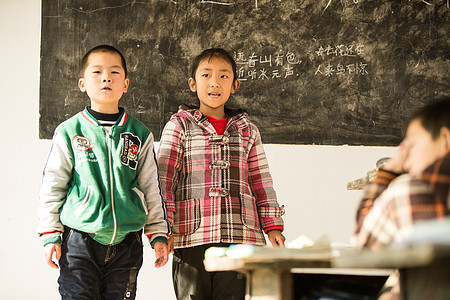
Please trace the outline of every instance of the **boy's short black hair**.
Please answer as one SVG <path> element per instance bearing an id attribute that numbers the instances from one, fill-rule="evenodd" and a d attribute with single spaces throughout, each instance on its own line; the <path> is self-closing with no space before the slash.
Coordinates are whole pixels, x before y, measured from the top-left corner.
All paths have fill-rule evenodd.
<path id="1" fill-rule="evenodd" d="M 206 50 L 205 50 L 199 55 L 195 58 L 192 64 L 191 69 L 191 76 L 195 81 L 195 74 L 198 67 L 201 62 L 206 59 L 209 61 L 214 57 L 217 57 L 223 59 L 231 64 L 233 72 L 233 81 L 234 83 L 237 79 L 236 63 L 233 57 L 225 50 L 221 48 L 211 48 Z"/>
<path id="2" fill-rule="evenodd" d="M 118 49 L 112 46 L 108 45 L 100 45 L 93 48 L 86 53 L 83 57 L 81 61 L 80 68 L 80 76 L 84 78 L 84 73 L 87 66 L 89 57 L 92 53 L 105 52 L 115 53 L 119 54 L 125 74 L 125 78 L 127 78 L 127 71 L 126 62 L 124 57 Z"/>
<path id="3" fill-rule="evenodd" d="M 450 129 L 450 97 L 446 96 L 448 97 L 441 98 L 425 106 L 414 114 L 409 120 L 408 125 L 415 120 L 419 120 L 424 129 L 428 131 L 431 135 L 433 139 L 438 138 L 442 127 L 446 127 Z"/>

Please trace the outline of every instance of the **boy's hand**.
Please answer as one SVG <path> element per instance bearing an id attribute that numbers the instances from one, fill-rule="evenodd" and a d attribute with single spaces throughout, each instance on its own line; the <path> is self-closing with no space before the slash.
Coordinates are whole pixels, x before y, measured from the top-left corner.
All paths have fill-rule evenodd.
<path id="1" fill-rule="evenodd" d="M 159 241 L 154 244 L 155 257 L 156 257 L 155 263 L 155 267 L 158 268 L 159 268 L 163 266 L 167 263 L 168 259 L 168 246 L 163 242 L 159 242 Z"/>
<path id="2" fill-rule="evenodd" d="M 53 255 L 55 255 L 56 260 L 59 260 L 61 256 L 61 244 L 59 243 L 50 243 L 46 245 L 45 244 L 44 250 L 45 254 L 45 258 L 48 265 L 53 268 L 58 269 L 59 269 L 59 267 L 56 262 L 53 261 Z"/>
<path id="3" fill-rule="evenodd" d="M 282 247 L 286 246 L 284 244 L 285 238 L 281 232 L 281 230 L 271 230 L 269 231 L 268 232 L 268 238 L 271 243 L 273 247 Z"/>
<path id="4" fill-rule="evenodd" d="M 170 236 L 168 239 L 168 251 L 170 254 L 174 254 L 174 245 L 173 236 Z"/>
<path id="5" fill-rule="evenodd" d="M 399 146 L 399 150 L 397 154 L 386 162 L 384 166 L 382 168 L 389 171 L 399 174 L 403 174 L 406 170 L 405 166 L 405 162 L 408 157 L 410 147 L 407 141 L 403 141 Z"/>

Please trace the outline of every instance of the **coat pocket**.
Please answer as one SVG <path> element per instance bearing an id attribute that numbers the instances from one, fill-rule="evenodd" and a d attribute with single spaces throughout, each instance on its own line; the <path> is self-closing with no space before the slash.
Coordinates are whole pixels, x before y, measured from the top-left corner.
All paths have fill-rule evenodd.
<path id="1" fill-rule="evenodd" d="M 191 234 L 195 232 L 199 228 L 201 220 L 200 205 L 200 199 L 188 199 L 188 200 L 175 201 L 176 209 L 174 217 L 172 229 L 174 234 L 185 235 Z"/>
<path id="2" fill-rule="evenodd" d="M 257 212 L 255 200 L 253 196 L 242 193 L 240 195 L 241 213 L 241 217 L 243 224 L 247 227 L 251 229 L 256 230 L 260 229 L 259 217 Z"/>

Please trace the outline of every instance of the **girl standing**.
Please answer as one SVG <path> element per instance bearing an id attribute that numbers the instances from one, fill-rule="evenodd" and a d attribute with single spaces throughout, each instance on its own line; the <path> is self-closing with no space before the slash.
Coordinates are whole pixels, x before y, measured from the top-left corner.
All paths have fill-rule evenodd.
<path id="1" fill-rule="evenodd" d="M 258 128 L 249 120 L 246 113 L 229 110 L 224 106 L 231 95 L 238 90 L 240 83 L 237 78 L 235 61 L 226 50 L 215 48 L 203 51 L 193 62 L 191 78 L 187 81 L 191 91 L 197 94 L 200 104 L 198 109 L 181 106 L 178 112 L 173 115 L 163 130 L 158 155 L 159 174 L 164 198 L 173 234 L 169 241 L 169 251 L 174 254 L 172 276 L 177 299 L 245 299 L 245 279 L 236 272 L 206 272 L 203 263 L 205 249 L 213 246 L 226 247 L 232 244 L 246 244 L 265 245 L 264 231 L 272 245 L 283 247 L 285 238 L 282 234 L 284 208 L 278 204 L 261 139 Z"/>

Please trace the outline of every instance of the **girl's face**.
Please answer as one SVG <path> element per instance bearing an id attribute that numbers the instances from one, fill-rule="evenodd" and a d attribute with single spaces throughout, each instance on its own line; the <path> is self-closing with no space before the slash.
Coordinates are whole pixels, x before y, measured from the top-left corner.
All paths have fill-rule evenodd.
<path id="1" fill-rule="evenodd" d="M 200 102 L 200 111 L 204 114 L 219 119 L 225 118 L 224 106 L 231 94 L 236 92 L 239 87 L 239 80 L 233 81 L 233 72 L 231 64 L 225 60 L 221 58 L 213 56 L 211 59 L 205 59 L 199 64 L 195 74 L 195 78 L 190 78 L 188 82 L 191 91 L 196 93 Z"/>

